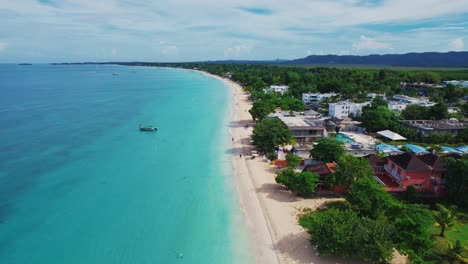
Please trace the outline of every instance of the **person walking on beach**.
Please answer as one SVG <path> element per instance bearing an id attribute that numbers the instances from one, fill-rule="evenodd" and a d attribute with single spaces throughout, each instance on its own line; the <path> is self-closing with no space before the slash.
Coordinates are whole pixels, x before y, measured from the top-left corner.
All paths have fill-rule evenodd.
<path id="1" fill-rule="evenodd" d="M 242 158 L 242 155 L 240 153 L 239 157 Z"/>

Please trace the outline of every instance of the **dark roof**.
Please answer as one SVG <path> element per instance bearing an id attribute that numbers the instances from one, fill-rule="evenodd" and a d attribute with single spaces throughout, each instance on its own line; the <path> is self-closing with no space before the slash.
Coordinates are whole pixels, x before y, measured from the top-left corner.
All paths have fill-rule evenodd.
<path id="1" fill-rule="evenodd" d="M 420 159 L 426 164 L 432 167 L 433 167 L 435 163 L 436 163 L 439 158 L 440 157 L 432 153 L 426 153 L 428 154 L 423 154 L 418 156 L 419 160 Z"/>
<path id="2" fill-rule="evenodd" d="M 332 170 L 323 162 L 321 162 L 321 163 L 309 165 L 306 166 L 303 171 L 306 171 L 316 173 L 320 175 L 328 175 L 332 173 Z"/>
<path id="3" fill-rule="evenodd" d="M 382 158 L 375 154 L 371 154 L 363 157 L 366 158 L 369 162 L 371 167 L 372 166 L 383 166 L 386 162 L 386 158 Z"/>
<path id="4" fill-rule="evenodd" d="M 401 153 L 403 154 L 387 156 L 387 158 L 400 167 L 406 170 L 411 170 L 415 171 L 420 170 L 426 170 L 431 169 L 429 166 L 420 159 L 416 157 L 416 155 L 409 153 Z"/>

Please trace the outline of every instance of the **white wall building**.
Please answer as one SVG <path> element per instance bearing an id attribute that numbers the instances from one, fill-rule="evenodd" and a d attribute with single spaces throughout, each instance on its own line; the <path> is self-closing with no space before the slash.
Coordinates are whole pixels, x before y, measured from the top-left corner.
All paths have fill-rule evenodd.
<path id="1" fill-rule="evenodd" d="M 360 116 L 362 113 L 362 108 L 365 106 L 370 104 L 372 102 L 356 103 L 349 101 L 339 101 L 341 102 L 334 103 L 330 103 L 329 106 L 329 115 L 330 117 L 334 117 L 342 119 L 346 118 L 350 115 L 356 116 Z"/>
<path id="2" fill-rule="evenodd" d="M 417 104 L 423 106 L 428 107 L 436 105 L 436 103 L 435 102 L 431 102 L 427 99 L 423 99 L 411 97 L 404 95 L 394 95 L 393 98 L 395 100 L 410 104 Z"/>
<path id="3" fill-rule="evenodd" d="M 332 93 L 303 93 L 302 96 L 302 101 L 307 104 L 312 103 L 317 103 L 324 100 L 325 98 L 329 98 L 334 97 L 339 95 L 340 94 Z"/>
<path id="4" fill-rule="evenodd" d="M 278 92 L 282 94 L 283 94 L 289 90 L 289 86 L 283 85 L 272 85 L 268 88 L 263 90 L 265 94 L 266 93 L 273 92 Z"/>
<path id="5" fill-rule="evenodd" d="M 405 102 L 399 101 L 389 101 L 387 102 L 389 110 L 393 110 L 399 112 L 399 113 L 403 111 L 403 110 L 410 104 Z"/>
<path id="6" fill-rule="evenodd" d="M 461 81 L 456 80 L 452 80 L 450 81 L 443 81 L 442 84 L 444 87 L 448 85 L 449 84 L 451 84 L 457 86 L 462 86 L 464 88 L 468 88 L 468 81 L 460 80 Z"/>

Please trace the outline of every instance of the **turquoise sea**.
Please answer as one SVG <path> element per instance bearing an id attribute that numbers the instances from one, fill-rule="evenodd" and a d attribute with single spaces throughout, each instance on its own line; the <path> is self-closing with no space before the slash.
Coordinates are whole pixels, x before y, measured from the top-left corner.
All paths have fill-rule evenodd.
<path id="1" fill-rule="evenodd" d="M 226 131 L 230 91 L 221 81 L 191 71 L 165 68 L 81 65 L 68 66 L 40 65 L 24 66 L 3 64 L 0 70 L 0 264 L 71 263 L 246 263 L 251 259 L 233 184 L 230 159 L 227 149 L 230 139 Z M 152 124 L 160 129 L 156 132 L 139 132 L 139 124 Z"/>

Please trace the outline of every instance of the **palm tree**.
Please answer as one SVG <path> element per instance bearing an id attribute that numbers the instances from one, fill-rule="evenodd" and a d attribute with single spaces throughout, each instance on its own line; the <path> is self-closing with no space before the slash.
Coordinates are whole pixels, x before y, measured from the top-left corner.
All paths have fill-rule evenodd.
<path id="1" fill-rule="evenodd" d="M 444 238 L 444 234 L 445 230 L 451 227 L 456 224 L 458 224 L 457 217 L 454 211 L 455 207 L 448 208 L 440 204 L 436 204 L 437 211 L 433 211 L 433 215 L 436 222 L 441 228 L 440 236 Z"/>
<path id="2" fill-rule="evenodd" d="M 468 251 L 468 249 L 466 246 L 462 246 L 460 241 L 458 240 L 454 243 L 448 240 L 447 241 L 447 247 L 446 251 L 440 253 L 436 253 L 440 258 L 441 256 L 441 261 L 445 261 L 450 263 L 457 264 L 468 263 L 468 259 L 464 257 L 463 256 L 464 253 Z"/>

